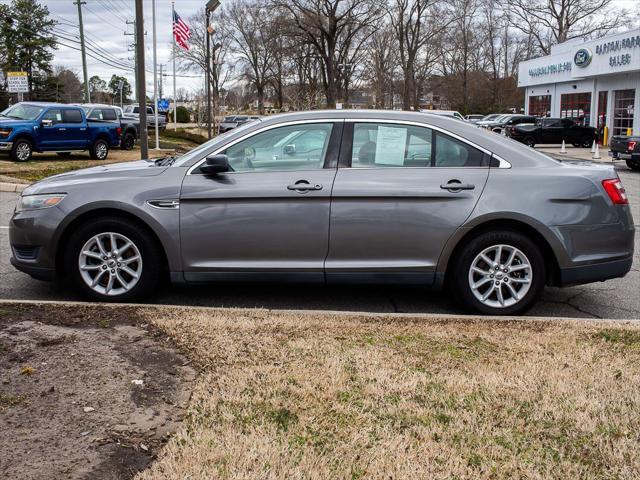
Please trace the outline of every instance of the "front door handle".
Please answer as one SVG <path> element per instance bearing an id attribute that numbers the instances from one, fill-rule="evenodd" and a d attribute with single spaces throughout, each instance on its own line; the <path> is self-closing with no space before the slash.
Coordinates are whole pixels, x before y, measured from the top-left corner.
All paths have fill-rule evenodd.
<path id="1" fill-rule="evenodd" d="M 287 189 L 291 191 L 296 191 L 299 193 L 305 193 L 309 191 L 320 190 L 324 187 L 320 184 L 312 184 L 305 180 L 300 180 L 292 184 L 287 186 Z"/>
<path id="2" fill-rule="evenodd" d="M 66 128 L 61 127 L 60 126 L 59 131 L 66 131 Z"/>
<path id="3" fill-rule="evenodd" d="M 475 185 L 471 184 L 465 184 L 456 179 L 447 181 L 449 182 L 440 186 L 441 189 L 447 190 L 451 192 L 458 192 L 464 190 L 471 190 L 475 189 Z"/>

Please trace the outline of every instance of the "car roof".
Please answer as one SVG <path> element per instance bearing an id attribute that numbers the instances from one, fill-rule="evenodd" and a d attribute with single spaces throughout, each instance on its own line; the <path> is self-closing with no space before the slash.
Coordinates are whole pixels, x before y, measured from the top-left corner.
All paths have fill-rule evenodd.
<path id="1" fill-rule="evenodd" d="M 50 107 L 54 106 L 59 107 L 78 108 L 78 105 L 70 104 L 65 104 L 53 102 L 43 102 L 33 101 L 30 101 L 26 102 L 19 102 L 26 105 L 28 105 L 42 107 Z"/>

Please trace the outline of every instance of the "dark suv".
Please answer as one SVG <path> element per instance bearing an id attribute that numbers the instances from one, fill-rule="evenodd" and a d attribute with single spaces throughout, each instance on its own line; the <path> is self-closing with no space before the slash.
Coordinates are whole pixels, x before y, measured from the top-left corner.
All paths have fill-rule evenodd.
<path id="1" fill-rule="evenodd" d="M 534 124 L 526 124 L 515 126 L 508 131 L 508 136 L 525 144 L 532 147 L 538 144 L 559 144 L 564 141 L 576 147 L 590 147 L 596 136 L 596 129 L 592 127 L 580 125 L 571 119 L 565 118 L 541 118 Z"/>

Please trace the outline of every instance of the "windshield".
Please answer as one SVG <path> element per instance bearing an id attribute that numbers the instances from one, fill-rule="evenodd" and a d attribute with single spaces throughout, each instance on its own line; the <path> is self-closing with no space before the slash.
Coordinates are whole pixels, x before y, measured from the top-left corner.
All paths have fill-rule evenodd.
<path id="1" fill-rule="evenodd" d="M 235 121 L 235 117 L 233 116 L 227 116 L 223 118 L 222 122 L 233 122 Z"/>
<path id="2" fill-rule="evenodd" d="M 212 139 L 202 144 L 194 149 L 179 157 L 174 164 L 176 166 L 180 166 L 194 159 L 199 159 L 203 154 L 209 150 L 213 150 L 216 146 L 226 140 L 229 136 L 234 135 L 247 129 L 254 126 L 255 122 L 249 122 L 241 125 L 234 129 L 219 135 Z"/>
<path id="3" fill-rule="evenodd" d="M 33 120 L 38 117 L 45 108 L 37 106 L 26 104 L 17 104 L 5 110 L 2 115 L 6 117 L 24 120 Z"/>

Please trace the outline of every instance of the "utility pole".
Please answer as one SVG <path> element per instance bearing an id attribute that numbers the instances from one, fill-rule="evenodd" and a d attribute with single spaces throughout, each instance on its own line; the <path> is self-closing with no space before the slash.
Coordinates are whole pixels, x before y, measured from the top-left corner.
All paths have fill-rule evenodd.
<path id="1" fill-rule="evenodd" d="M 153 33 L 152 37 L 153 47 L 153 64 L 154 86 L 153 90 L 154 96 L 154 109 L 155 131 L 155 149 L 159 151 L 159 137 L 158 114 L 158 91 L 157 68 L 157 56 L 156 33 L 156 1 L 152 0 L 152 23 L 153 27 L 152 31 Z"/>
<path id="2" fill-rule="evenodd" d="M 146 102 L 146 93 L 144 37 L 143 0 L 135 0 L 136 24 L 136 83 L 139 108 L 141 159 L 148 159 L 148 138 L 147 125 Z"/>
<path id="3" fill-rule="evenodd" d="M 83 26 L 82 14 L 82 10 L 81 6 L 87 3 L 84 1 L 78 0 L 72 4 L 77 5 L 78 11 L 79 26 L 79 30 L 81 49 L 82 64 L 83 68 L 84 86 L 84 96 L 85 102 L 90 103 L 90 96 L 88 80 L 87 64 L 86 61 L 85 44 Z"/>
<path id="4" fill-rule="evenodd" d="M 136 42 L 135 40 L 136 36 L 136 32 L 135 28 L 136 22 L 127 20 L 125 25 L 132 25 L 134 30 L 133 34 L 126 31 L 124 31 L 124 36 L 133 36 L 133 42 L 127 45 L 128 51 L 133 51 L 133 59 L 131 57 L 127 57 L 128 60 L 133 60 L 135 68 L 137 69 L 137 55 Z M 134 84 L 132 87 L 132 93 L 137 91 L 137 79 L 136 77 L 137 73 L 134 73 Z"/>
<path id="5" fill-rule="evenodd" d="M 162 99 L 163 97 L 163 64 L 159 64 L 160 73 L 159 78 L 159 98 Z"/>

